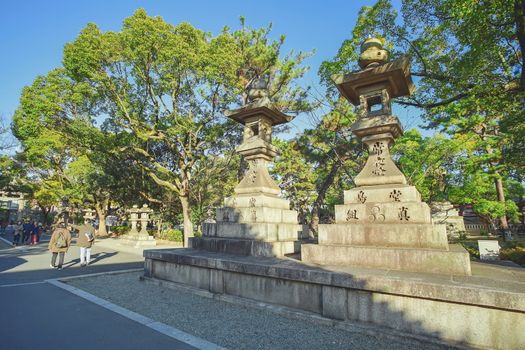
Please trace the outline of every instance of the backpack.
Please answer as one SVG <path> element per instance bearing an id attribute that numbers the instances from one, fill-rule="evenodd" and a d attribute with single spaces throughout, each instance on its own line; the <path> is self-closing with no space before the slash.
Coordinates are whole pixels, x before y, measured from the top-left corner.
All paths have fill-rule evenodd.
<path id="1" fill-rule="evenodd" d="M 60 232 L 58 237 L 55 243 L 55 246 L 58 248 L 63 248 L 67 247 L 67 243 L 66 240 L 61 232 Z"/>
<path id="2" fill-rule="evenodd" d="M 86 232 L 85 235 L 88 241 L 88 242 L 92 242 L 94 239 L 94 235 L 92 231 L 88 232 Z"/>

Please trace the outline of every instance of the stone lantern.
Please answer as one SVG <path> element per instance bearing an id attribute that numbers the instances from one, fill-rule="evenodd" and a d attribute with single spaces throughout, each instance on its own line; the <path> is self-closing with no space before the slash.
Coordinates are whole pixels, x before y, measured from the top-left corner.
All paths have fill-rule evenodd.
<path id="1" fill-rule="evenodd" d="M 139 220 L 139 213 L 140 211 L 137 205 L 133 205 L 133 207 L 127 211 L 129 212 L 129 213 L 131 229 L 130 228 L 129 234 L 137 234 L 139 233 L 137 229 L 137 224 Z"/>
<path id="2" fill-rule="evenodd" d="M 143 235 L 149 235 L 147 231 L 147 225 L 150 219 L 149 217 L 153 210 L 149 208 L 147 204 L 144 204 L 140 210 L 140 217 L 141 227 L 140 234 Z"/>
<path id="3" fill-rule="evenodd" d="M 93 209 L 89 208 L 83 210 L 84 212 L 84 219 L 89 219 L 87 220 L 93 221 L 95 218 L 95 211 Z"/>
<path id="4" fill-rule="evenodd" d="M 238 109 L 224 112 L 226 116 L 244 125 L 242 144 L 235 150 L 249 162 L 249 168 L 243 178 L 235 188 L 233 196 L 224 198 L 224 207 L 216 209 L 216 223 L 208 222 L 203 223 L 203 237 L 190 238 L 190 247 L 200 249 L 243 255 L 266 256 L 278 256 L 299 251 L 298 239 L 302 236 L 302 229 L 297 220 L 297 212 L 289 209 L 289 201 L 279 197 L 280 189 L 268 173 L 268 165 L 278 153 L 277 148 L 272 145 L 272 130 L 273 126 L 289 122 L 293 118 L 278 110 L 271 102 L 268 96 L 267 83 L 262 77 L 252 81 L 247 92 L 248 104 Z"/>
<path id="5" fill-rule="evenodd" d="M 272 138 L 272 126 L 282 124 L 291 121 L 292 117 L 285 114 L 276 109 L 271 103 L 268 97 L 267 84 L 263 79 L 258 79 L 252 84 L 252 88 L 248 91 L 248 99 L 250 103 L 244 107 L 236 110 L 224 112 L 226 116 L 244 125 L 243 138 L 242 144 L 235 150 L 240 154 L 249 162 L 249 169 L 243 178 L 234 190 L 236 194 L 251 194 L 255 193 L 266 194 L 272 196 L 277 196 L 280 192 L 279 188 L 268 173 L 268 165 L 278 153 L 277 148 L 271 144 Z"/>
<path id="6" fill-rule="evenodd" d="M 318 245 L 302 245 L 302 260 L 312 263 L 334 265 L 359 265 L 369 267 L 422 272 L 447 273 L 461 275 L 471 275 L 469 254 L 462 248 L 450 248 L 447 241 L 445 225 L 433 225 L 429 206 L 421 200 L 421 196 L 415 186 L 411 186 L 391 158 L 389 150 L 395 139 L 402 135 L 403 131 L 398 118 L 392 115 L 392 98 L 410 95 L 415 88 L 411 80 L 409 59 L 404 57 L 389 62 L 387 53 L 378 39 L 370 38 L 362 43 L 359 63 L 361 70 L 345 74 L 339 74 L 332 77 L 341 94 L 351 103 L 358 106 L 358 119 L 351 127 L 352 133 L 366 144 L 369 152 L 368 159 L 364 167 L 354 180 L 357 187 L 344 192 L 344 204 L 335 206 L 335 225 L 319 225 Z"/>

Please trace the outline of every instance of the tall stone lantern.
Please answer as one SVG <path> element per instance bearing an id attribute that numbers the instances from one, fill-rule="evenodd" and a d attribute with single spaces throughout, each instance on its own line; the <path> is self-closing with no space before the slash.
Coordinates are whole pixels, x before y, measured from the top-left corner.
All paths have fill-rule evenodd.
<path id="1" fill-rule="evenodd" d="M 277 148 L 271 144 L 272 132 L 272 126 L 287 123 L 293 118 L 285 114 L 274 108 L 269 99 L 265 81 L 261 79 L 256 81 L 253 88 L 249 90 L 248 95 L 251 103 L 242 108 L 232 111 L 226 111 L 224 115 L 244 125 L 243 142 L 235 151 L 240 154 L 249 162 L 249 168 L 244 177 L 235 188 L 235 193 L 239 195 L 256 193 L 268 195 L 274 197 L 280 194 L 280 190 L 271 177 L 268 172 L 268 165 L 278 153 Z"/>
<path id="2" fill-rule="evenodd" d="M 280 189 L 268 173 L 268 165 L 278 153 L 277 148 L 272 145 L 272 126 L 289 122 L 293 118 L 281 112 L 273 105 L 268 96 L 267 82 L 260 78 L 252 81 L 248 93 L 248 104 L 241 108 L 225 112 L 226 116 L 244 125 L 242 144 L 235 150 L 249 162 L 249 168 L 243 178 L 235 188 L 233 196 L 224 198 L 224 207 L 216 209 L 216 223 L 203 223 L 203 238 L 190 238 L 190 246 L 194 248 L 243 255 L 266 256 L 278 256 L 299 251 L 298 239 L 302 236 L 302 228 L 297 221 L 297 212 L 289 209 L 289 201 L 279 197 Z"/>
<path id="3" fill-rule="evenodd" d="M 429 206 L 421 201 L 421 197 L 415 186 L 408 185 L 404 175 L 391 159 L 390 148 L 403 131 L 398 118 L 392 115 L 392 98 L 410 95 L 415 89 L 411 80 L 409 60 L 405 57 L 389 62 L 387 51 L 383 49 L 381 41 L 371 37 L 362 43 L 359 64 L 361 70 L 332 77 L 341 94 L 351 103 L 358 106 L 358 119 L 351 127 L 351 132 L 367 146 L 369 153 L 366 164 L 354 180 L 357 187 L 344 192 L 344 204 L 335 206 L 335 225 L 320 225 L 318 235 L 319 245 L 302 245 L 302 260 L 315 263 L 334 265 L 352 265 L 399 270 L 467 275 L 471 273 L 469 255 L 463 248 L 449 248 L 444 225 L 433 225 Z"/>

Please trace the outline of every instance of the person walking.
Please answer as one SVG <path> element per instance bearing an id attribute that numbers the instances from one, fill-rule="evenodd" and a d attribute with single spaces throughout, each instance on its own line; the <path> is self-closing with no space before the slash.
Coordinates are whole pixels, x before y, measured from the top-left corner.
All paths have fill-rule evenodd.
<path id="1" fill-rule="evenodd" d="M 85 219 L 85 223 L 82 225 L 71 225 L 74 229 L 78 230 L 77 246 L 79 246 L 80 250 L 80 266 L 82 267 L 86 266 L 90 264 L 91 250 L 95 240 L 95 230 L 90 219 Z"/>
<path id="2" fill-rule="evenodd" d="M 13 243 L 12 241 L 13 246 L 18 246 L 20 243 L 21 232 L 23 231 L 23 226 L 21 222 L 20 221 L 15 225 L 13 225 L 14 229 L 13 234 Z"/>
<path id="3" fill-rule="evenodd" d="M 33 230 L 33 224 L 28 220 L 23 224 L 22 235 L 21 243 L 24 244 L 28 244 L 28 241 Z"/>
<path id="4" fill-rule="evenodd" d="M 40 223 L 37 224 L 39 225 L 35 224 L 34 223 L 33 228 L 31 233 L 31 237 L 30 244 L 32 245 L 36 245 L 39 241 L 40 231 L 41 233 L 42 228 L 42 224 Z"/>
<path id="5" fill-rule="evenodd" d="M 56 226 L 58 226 L 53 232 L 50 240 L 48 246 L 48 248 L 52 253 L 51 267 L 56 269 L 61 270 L 64 261 L 64 257 L 71 243 L 71 235 L 69 231 L 65 227 L 65 223 L 61 222 Z M 58 254 L 59 256 L 59 261 L 57 266 L 56 264 L 56 259 Z"/>

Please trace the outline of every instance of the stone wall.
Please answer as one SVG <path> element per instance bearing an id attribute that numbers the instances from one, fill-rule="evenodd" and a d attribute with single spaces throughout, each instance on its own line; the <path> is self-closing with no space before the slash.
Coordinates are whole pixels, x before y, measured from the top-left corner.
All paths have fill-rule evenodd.
<path id="1" fill-rule="evenodd" d="M 516 349 L 525 347 L 525 333 L 517 330 L 525 329 L 525 294 L 493 290 L 474 285 L 453 283 L 438 280 L 430 281 L 419 278 L 389 278 L 380 274 L 369 276 L 359 276 L 325 270 L 277 259 L 269 260 L 224 259 L 196 254 L 189 255 L 146 251 L 145 276 L 192 286 L 215 293 L 224 294 L 272 304 L 276 304 L 315 313 L 331 319 L 365 322 L 406 332 L 474 346 L 501 349 Z"/>

